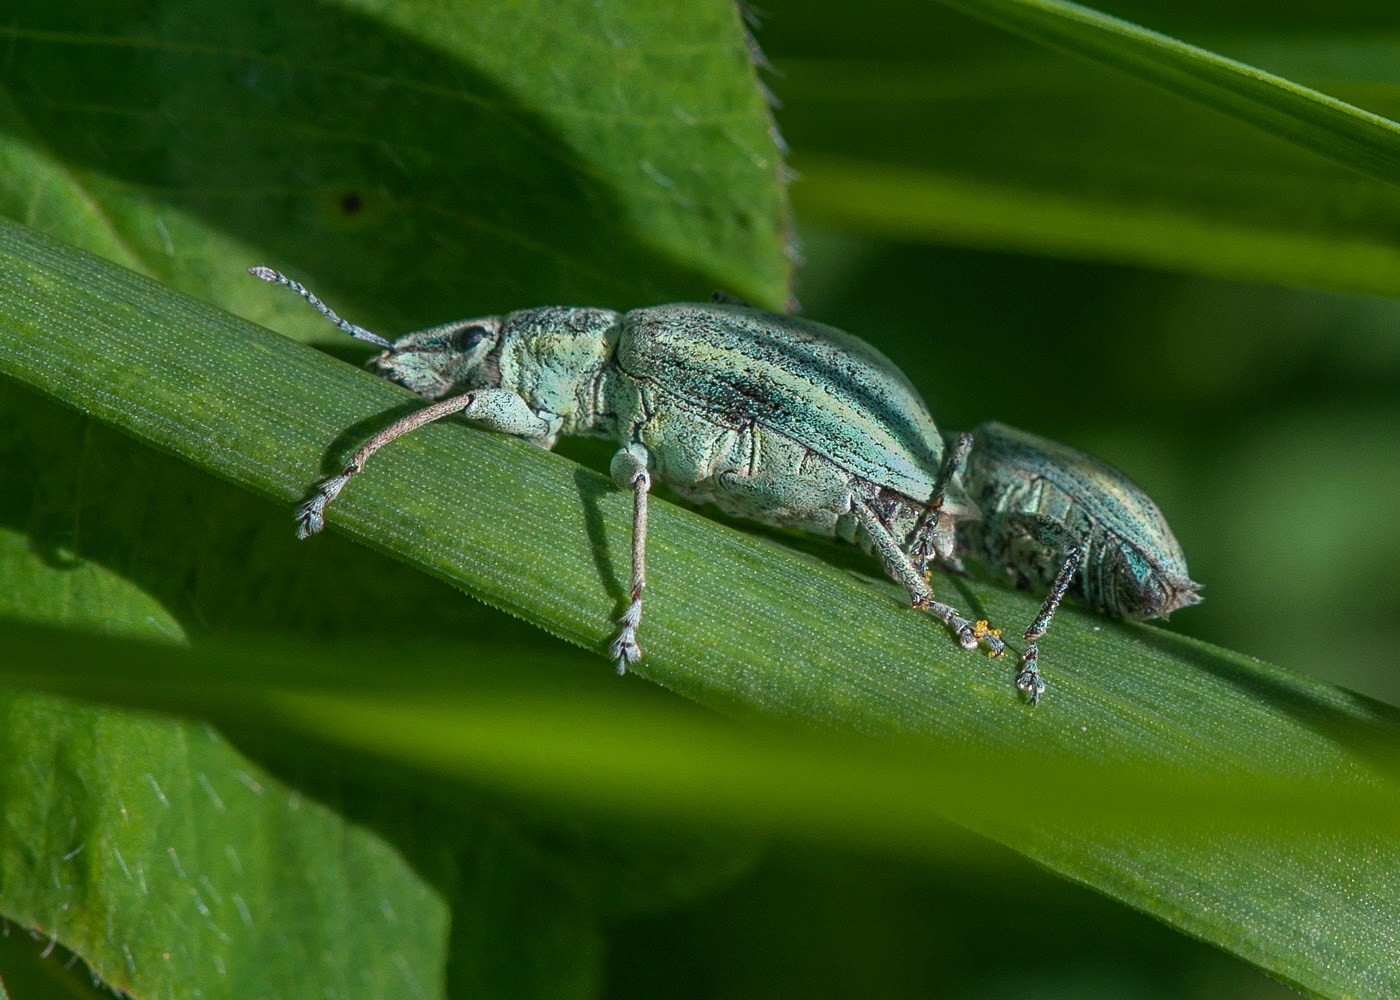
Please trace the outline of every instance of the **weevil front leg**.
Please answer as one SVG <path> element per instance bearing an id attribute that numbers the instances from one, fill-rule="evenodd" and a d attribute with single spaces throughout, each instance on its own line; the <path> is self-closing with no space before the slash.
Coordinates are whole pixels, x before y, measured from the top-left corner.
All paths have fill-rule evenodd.
<path id="1" fill-rule="evenodd" d="M 1027 695 L 1032 706 L 1037 704 L 1046 686 L 1038 671 L 1038 642 L 1047 632 L 1052 618 L 1069 587 L 1077 570 L 1083 554 L 1083 546 L 1075 545 L 1069 549 L 1066 559 L 1049 591 L 1036 618 L 1023 634 L 1028 645 L 1021 658 L 1021 670 L 1016 681 L 1016 688 Z"/>
<path id="2" fill-rule="evenodd" d="M 629 665 L 641 659 L 641 650 L 636 640 L 642 614 L 642 595 L 645 584 L 645 554 L 648 510 L 647 501 L 652 482 L 649 470 L 649 452 L 642 444 L 633 442 L 620 449 L 611 461 L 610 472 L 618 488 L 632 490 L 634 502 L 632 536 L 630 604 L 619 621 L 620 629 L 610 648 L 619 675 L 625 674 Z"/>
<path id="3" fill-rule="evenodd" d="M 985 622 L 971 623 L 954 608 L 933 599 L 931 586 L 871 507 L 864 500 L 856 499 L 853 512 L 872 541 L 888 572 L 908 589 L 913 608 L 927 611 L 940 619 L 954 634 L 965 649 L 976 649 L 979 644 L 986 645 L 990 655 L 997 656 L 1003 652 L 1004 645 L 994 630 L 988 629 Z"/>
<path id="4" fill-rule="evenodd" d="M 352 477 L 362 471 L 368 458 L 390 442 L 418 428 L 447 416 L 458 414 L 488 429 L 528 439 L 549 441 L 555 426 L 531 409 L 518 394 L 502 388 L 483 388 L 439 401 L 400 419 L 365 442 L 355 453 L 340 473 L 321 482 L 312 496 L 299 507 L 296 513 L 298 537 L 304 539 L 324 528 L 324 508 L 338 496 Z"/>

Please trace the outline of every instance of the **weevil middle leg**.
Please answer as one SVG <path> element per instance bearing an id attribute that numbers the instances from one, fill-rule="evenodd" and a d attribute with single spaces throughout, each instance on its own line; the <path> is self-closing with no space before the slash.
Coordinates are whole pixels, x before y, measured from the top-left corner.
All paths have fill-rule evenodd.
<path id="1" fill-rule="evenodd" d="M 1038 642 L 1047 632 L 1052 618 L 1069 587 L 1077 570 L 1083 554 L 1083 546 L 1075 545 L 1068 550 L 1065 562 L 1056 577 L 1045 599 L 1037 616 L 1023 635 L 1028 645 L 1021 658 L 1021 670 L 1016 681 L 1017 689 L 1027 694 L 1031 705 L 1037 704 L 1046 686 L 1038 671 Z"/>
<path id="2" fill-rule="evenodd" d="M 913 608 L 926 611 L 938 618 L 953 632 L 962 646 L 967 649 L 976 649 L 980 643 L 986 645 L 990 654 L 996 656 L 1003 651 L 1004 645 L 998 636 L 981 621 L 975 626 L 954 608 L 933 599 L 931 586 L 868 503 L 856 498 L 853 511 L 862 528 L 866 531 L 888 572 L 899 580 L 908 590 Z"/>
<path id="3" fill-rule="evenodd" d="M 641 651 L 636 638 L 642 615 L 642 595 L 646 582 L 645 553 L 648 517 L 648 496 L 652 483 L 649 467 L 650 456 L 645 446 L 634 441 L 620 449 L 611 461 L 610 472 L 619 488 L 632 490 L 634 501 L 632 535 L 630 604 L 619 621 L 620 629 L 610 648 L 619 675 L 627 673 L 628 665 L 641 659 Z"/>
<path id="4" fill-rule="evenodd" d="M 303 539 L 323 529 L 325 507 L 338 496 L 352 477 L 362 471 L 369 457 L 394 440 L 427 424 L 457 413 L 488 429 L 528 439 L 547 441 L 556 428 L 551 422 L 532 410 L 519 395 L 506 389 L 484 388 L 436 402 L 404 417 L 373 436 L 358 449 L 339 474 L 321 482 L 312 496 L 299 507 L 296 513 L 298 537 Z"/>

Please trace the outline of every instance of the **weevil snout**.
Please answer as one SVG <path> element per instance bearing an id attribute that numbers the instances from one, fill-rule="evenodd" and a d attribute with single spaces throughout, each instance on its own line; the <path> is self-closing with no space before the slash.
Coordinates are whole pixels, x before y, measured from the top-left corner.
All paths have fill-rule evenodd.
<path id="1" fill-rule="evenodd" d="M 367 369 L 430 399 L 440 398 L 456 388 L 471 389 L 493 384 L 490 374 L 483 371 L 500 336 L 502 324 L 500 317 L 492 316 L 456 322 L 404 335 L 366 364 Z"/>

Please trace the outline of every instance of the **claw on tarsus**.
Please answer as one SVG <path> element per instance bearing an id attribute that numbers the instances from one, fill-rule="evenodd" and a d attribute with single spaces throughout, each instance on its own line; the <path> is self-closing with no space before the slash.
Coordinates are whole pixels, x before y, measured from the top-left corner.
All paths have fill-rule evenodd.
<path id="1" fill-rule="evenodd" d="M 1037 705 L 1046 688 L 1046 684 L 1038 673 L 1037 654 L 1036 646 L 1032 644 L 1022 656 L 1022 668 L 1016 680 L 1016 688 L 1028 696 L 1029 705 Z"/>
<path id="2" fill-rule="evenodd" d="M 320 531 L 324 526 L 324 513 L 325 497 L 319 493 L 298 507 L 296 513 L 296 532 L 298 539 L 303 540 Z"/>
<path id="3" fill-rule="evenodd" d="M 324 512 L 326 505 L 337 497 L 348 481 L 355 468 L 351 467 L 346 472 L 328 479 L 321 483 L 314 494 L 296 509 L 297 537 L 303 540 L 320 531 L 324 526 Z"/>
<path id="4" fill-rule="evenodd" d="M 639 661 L 642 654 L 636 639 L 637 630 L 641 617 L 641 600 L 638 594 L 618 621 L 622 626 L 617 637 L 610 646 L 610 653 L 615 663 L 618 675 L 625 675 L 630 665 Z"/>

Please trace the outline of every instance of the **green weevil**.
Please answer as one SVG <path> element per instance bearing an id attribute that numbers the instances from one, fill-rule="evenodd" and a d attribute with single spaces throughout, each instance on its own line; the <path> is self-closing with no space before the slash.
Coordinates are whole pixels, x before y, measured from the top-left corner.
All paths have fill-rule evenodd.
<path id="1" fill-rule="evenodd" d="M 888 573 L 907 588 L 912 605 L 939 617 L 968 650 L 982 645 L 994 656 L 1005 648 L 995 630 L 934 599 L 929 582 L 914 559 L 953 559 L 957 521 L 977 515 L 945 457 L 944 442 L 917 391 L 893 363 L 865 342 L 831 327 L 726 301 L 641 308 L 625 313 L 586 307 L 545 307 L 449 323 L 388 340 L 341 319 L 303 286 L 268 267 L 254 267 L 249 273 L 295 291 L 343 330 L 384 350 L 367 364 L 373 371 L 436 402 L 390 425 L 359 448 L 339 474 L 324 481 L 296 513 L 300 538 L 322 529 L 325 509 L 376 450 L 411 430 L 452 414 L 549 449 L 563 435 L 601 436 L 620 443 L 609 470 L 616 484 L 634 495 L 631 595 L 610 650 L 620 673 L 639 659 L 648 498 L 654 477 L 688 500 L 713 503 L 728 514 L 857 542 L 878 555 Z"/>
<path id="2" fill-rule="evenodd" d="M 960 557 L 968 556 L 1001 570 L 1021 588 L 1049 589 L 1039 614 L 1023 635 L 1027 643 L 1016 685 L 1035 704 L 1046 687 L 1038 672 L 1038 644 L 1062 598 L 1070 591 L 1088 606 L 1128 620 L 1152 619 L 1199 602 L 1199 585 L 1190 580 L 1183 553 L 1156 504 L 1117 468 L 1076 449 L 994 422 L 949 440 L 950 448 L 970 455 L 961 460 L 963 483 L 982 516 L 958 523 L 957 553 L 949 566 L 958 570 Z"/>

